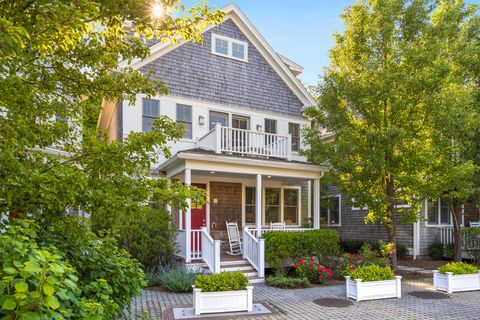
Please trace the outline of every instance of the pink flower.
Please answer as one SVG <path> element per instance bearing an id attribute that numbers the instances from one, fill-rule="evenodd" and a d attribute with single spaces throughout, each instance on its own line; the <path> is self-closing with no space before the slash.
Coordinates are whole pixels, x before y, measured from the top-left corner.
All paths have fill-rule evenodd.
<path id="1" fill-rule="evenodd" d="M 298 264 L 296 262 L 294 265 L 295 270 L 296 269 L 298 268 Z"/>

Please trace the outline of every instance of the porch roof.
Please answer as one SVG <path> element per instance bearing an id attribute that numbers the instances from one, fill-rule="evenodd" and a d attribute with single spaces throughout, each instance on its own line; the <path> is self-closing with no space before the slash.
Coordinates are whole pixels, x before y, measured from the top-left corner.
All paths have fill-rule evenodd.
<path id="1" fill-rule="evenodd" d="M 324 172 L 329 170 L 328 165 L 318 165 L 297 161 L 291 161 L 279 159 L 231 154 L 218 154 L 212 151 L 197 148 L 193 149 L 185 150 L 179 152 L 158 167 L 158 172 L 163 172 L 166 177 L 171 177 L 181 172 L 186 168 L 197 170 L 227 172 L 247 174 L 259 174 L 312 179 L 319 178 Z"/>

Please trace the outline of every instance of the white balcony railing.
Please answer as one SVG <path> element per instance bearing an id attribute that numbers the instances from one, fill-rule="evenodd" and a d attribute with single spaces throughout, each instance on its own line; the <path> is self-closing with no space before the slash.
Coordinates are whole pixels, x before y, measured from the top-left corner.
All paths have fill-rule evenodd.
<path id="1" fill-rule="evenodd" d="M 203 260 L 209 268 L 212 273 L 220 273 L 220 249 L 221 241 L 213 239 L 208 232 L 205 226 L 201 231 L 201 244 L 202 258 Z"/>
<path id="2" fill-rule="evenodd" d="M 241 129 L 226 127 L 217 124 L 214 129 L 198 140 L 197 145 L 201 148 L 214 151 L 217 153 L 225 153 L 271 157 L 291 160 L 291 136 L 267 133 Z"/>

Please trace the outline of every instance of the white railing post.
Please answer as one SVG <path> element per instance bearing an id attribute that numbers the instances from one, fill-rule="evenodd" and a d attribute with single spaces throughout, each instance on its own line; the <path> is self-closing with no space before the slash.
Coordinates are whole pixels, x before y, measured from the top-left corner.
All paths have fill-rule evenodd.
<path id="1" fill-rule="evenodd" d="M 314 178 L 313 191 L 314 192 L 313 199 L 314 203 L 313 204 L 313 225 L 314 229 L 320 229 L 320 178 L 316 178 L 315 180 Z"/>
<path id="2" fill-rule="evenodd" d="M 222 150 L 222 127 L 220 123 L 216 123 L 215 126 L 215 133 L 216 137 L 215 142 L 215 153 L 220 154 Z"/>
<path id="3" fill-rule="evenodd" d="M 265 265 L 264 256 L 264 252 L 265 248 L 264 239 L 259 239 L 258 242 L 258 271 L 257 269 L 258 276 L 263 278 L 264 277 Z"/>
<path id="4" fill-rule="evenodd" d="M 286 157 L 288 161 L 291 161 L 292 155 L 292 138 L 290 133 L 287 137 L 286 142 Z"/>
<path id="5" fill-rule="evenodd" d="M 186 263 L 191 262 L 191 200 L 192 199 L 188 198 L 186 199 L 187 207 L 185 211 L 185 245 L 185 252 L 186 256 L 185 259 Z M 184 181 L 185 185 L 189 186 L 191 183 L 191 169 L 187 168 L 185 170 L 184 177 Z"/>
<path id="6" fill-rule="evenodd" d="M 214 273 L 220 273 L 220 260 L 221 244 L 221 240 L 215 240 L 214 243 L 214 255 L 215 259 L 214 266 Z"/>
<path id="7" fill-rule="evenodd" d="M 261 218 L 262 216 L 262 175 L 257 173 L 256 178 L 256 187 L 255 191 L 256 195 L 255 200 L 256 205 L 255 210 L 255 221 L 256 233 L 257 237 L 260 237 L 262 224 Z"/>
<path id="8" fill-rule="evenodd" d="M 247 226 L 244 227 L 243 235 L 242 252 L 242 257 L 244 260 L 246 256 L 247 246 L 246 235 L 249 231 L 249 227 Z"/>

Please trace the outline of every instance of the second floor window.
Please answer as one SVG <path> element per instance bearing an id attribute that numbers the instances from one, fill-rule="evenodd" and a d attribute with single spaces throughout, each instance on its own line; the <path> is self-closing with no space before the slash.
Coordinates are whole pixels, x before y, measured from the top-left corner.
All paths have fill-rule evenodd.
<path id="1" fill-rule="evenodd" d="M 248 62 L 248 44 L 245 42 L 231 38 L 215 34 L 212 34 L 212 54 L 218 55 L 236 60 L 239 60 L 244 62 Z"/>
<path id="2" fill-rule="evenodd" d="M 276 134 L 277 132 L 277 121 L 272 119 L 265 119 L 264 124 L 264 132 L 267 133 Z"/>
<path id="3" fill-rule="evenodd" d="M 143 100 L 142 115 L 142 131 L 145 132 L 150 131 L 151 129 L 152 122 L 159 117 L 159 101 L 154 99 L 148 99 L 144 98 Z"/>
<path id="4" fill-rule="evenodd" d="M 300 125 L 296 123 L 289 123 L 288 130 L 289 128 L 289 134 L 291 135 L 292 143 L 292 151 L 299 151 L 300 149 Z"/>
<path id="5" fill-rule="evenodd" d="M 229 126 L 228 125 L 228 114 L 226 113 L 217 112 L 213 111 L 210 111 L 209 114 L 209 130 L 212 130 L 215 126 L 218 123 L 225 127 Z"/>
<path id="6" fill-rule="evenodd" d="M 186 138 L 191 139 L 192 137 L 192 107 L 187 105 L 181 104 L 177 104 L 176 109 L 176 120 L 177 124 L 182 125 L 183 125 L 184 131 L 183 137 Z"/>

